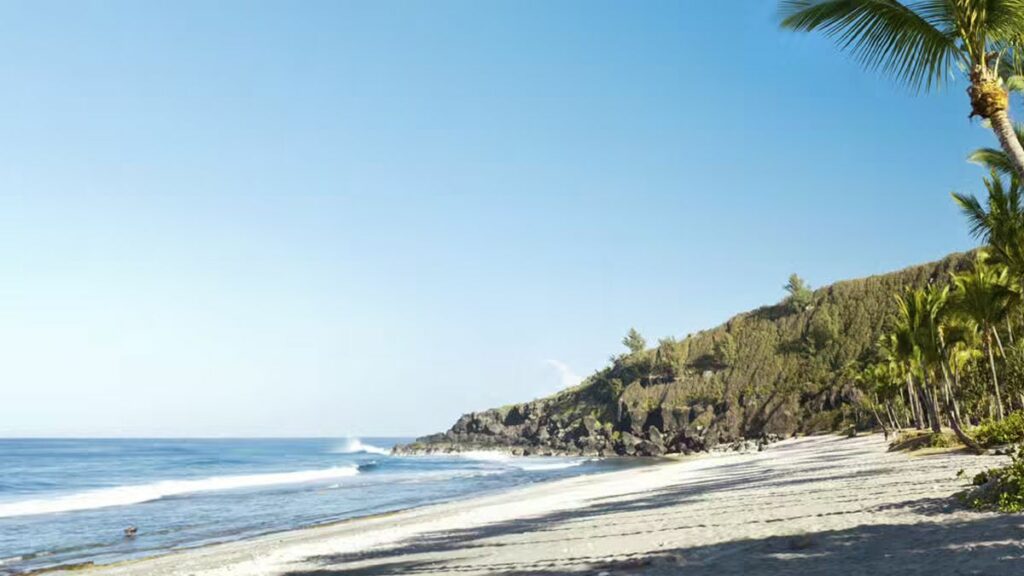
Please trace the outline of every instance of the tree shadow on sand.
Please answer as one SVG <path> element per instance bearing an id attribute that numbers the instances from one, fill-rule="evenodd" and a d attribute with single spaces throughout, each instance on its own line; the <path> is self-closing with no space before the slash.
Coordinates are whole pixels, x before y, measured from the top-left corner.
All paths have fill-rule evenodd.
<path id="1" fill-rule="evenodd" d="M 650 555 L 632 555 L 567 557 L 554 561 L 490 562 L 477 546 L 476 553 L 461 557 L 451 564 L 442 559 L 430 560 L 403 559 L 403 550 L 392 550 L 390 560 L 359 562 L 358 566 L 326 566 L 320 569 L 292 572 L 287 576 L 381 576 L 391 574 L 491 574 L 503 576 L 566 576 L 587 573 L 631 574 L 717 576 L 724 574 L 799 575 L 945 575 L 974 574 L 991 576 L 1024 574 L 1024 518 L 1017 516 L 985 516 L 960 522 L 905 525 L 886 524 L 792 536 L 772 536 L 760 539 L 738 540 L 715 545 L 678 548 Z M 451 550 L 474 549 L 472 536 L 453 535 Z"/>
<path id="2" fill-rule="evenodd" d="M 888 471 L 883 466 L 835 475 L 836 458 L 807 459 L 808 465 L 797 478 L 744 461 L 721 466 L 717 477 L 683 483 L 656 490 L 594 499 L 585 507 L 458 530 L 427 533 L 383 548 L 354 553 L 325 555 L 306 559 L 318 567 L 290 572 L 285 576 L 380 576 L 392 574 L 489 574 L 503 576 L 560 576 L 608 573 L 613 576 L 632 574 L 718 576 L 725 574 L 842 574 L 879 576 L 888 574 L 942 576 L 947 574 L 1024 575 L 1024 516 L 967 513 L 954 519 L 948 513 L 961 507 L 951 498 L 926 498 L 868 508 L 850 506 L 856 494 L 841 494 L 822 490 L 792 491 L 792 487 L 816 481 L 815 476 L 828 471 L 830 480 L 860 481 Z M 749 503 L 730 495 L 735 491 L 758 485 L 773 490 L 788 486 L 790 493 L 779 492 L 776 516 L 760 522 L 777 535 L 698 546 L 687 546 L 641 554 L 615 554 L 602 551 L 602 544 L 626 537 L 655 541 L 670 537 L 676 542 L 705 529 L 725 533 L 736 525 L 723 523 L 721 511 L 742 512 Z M 786 522 L 814 525 L 821 517 L 874 511 L 899 513 L 916 524 L 881 524 L 793 535 Z M 796 494 L 800 501 L 817 500 L 833 509 L 813 514 L 789 513 L 785 501 Z M 715 514 L 706 512 L 697 520 L 691 511 L 674 508 L 683 502 L 705 498 L 713 493 Z M 576 550 L 539 561 L 517 556 L 516 551 L 531 548 Z M 602 536 L 591 537 L 579 529 L 580 523 L 598 518 Z M 671 518 L 686 515 L 686 522 L 675 524 Z M 913 483 L 899 479 L 894 484 Z"/>

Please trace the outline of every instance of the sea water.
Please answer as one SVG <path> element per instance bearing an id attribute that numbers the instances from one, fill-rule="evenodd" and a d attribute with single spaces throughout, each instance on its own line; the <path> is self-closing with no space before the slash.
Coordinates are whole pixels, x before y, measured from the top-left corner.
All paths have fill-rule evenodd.
<path id="1" fill-rule="evenodd" d="M 387 438 L 347 439 L 74 439 L 0 439 L 0 576 L 56 565 L 89 562 L 104 563 L 383 512 L 397 510 L 510 488 L 515 486 L 632 465 L 627 461 L 577 458 L 517 458 L 487 453 L 471 453 L 458 456 L 390 456 L 390 447 L 404 439 Z M 124 528 L 138 527 L 135 538 L 125 538 Z"/>

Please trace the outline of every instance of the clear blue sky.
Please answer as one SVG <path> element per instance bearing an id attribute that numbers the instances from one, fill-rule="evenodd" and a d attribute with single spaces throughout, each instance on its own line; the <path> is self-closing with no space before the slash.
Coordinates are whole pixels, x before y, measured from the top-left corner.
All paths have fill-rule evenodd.
<path id="1" fill-rule="evenodd" d="M 653 340 L 714 326 L 735 313 L 780 299 L 787 274 L 798 271 L 814 285 L 901 268 L 973 246 L 948 193 L 979 190 L 981 171 L 963 160 L 971 149 L 994 140 L 969 114 L 961 85 L 935 96 L 917 96 L 861 70 L 822 39 L 778 31 L 774 2 L 432 1 L 366 2 L 32 2 L 0 3 L 0 408 L 0 435 L 415 435 L 446 428 L 461 412 L 537 397 L 602 366 L 631 325 Z"/>

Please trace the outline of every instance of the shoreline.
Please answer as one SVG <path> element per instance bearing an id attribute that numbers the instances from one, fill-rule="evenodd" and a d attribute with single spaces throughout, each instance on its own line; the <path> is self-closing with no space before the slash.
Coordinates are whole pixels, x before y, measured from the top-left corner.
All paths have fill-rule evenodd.
<path id="1" fill-rule="evenodd" d="M 42 573 L 96 576 L 226 576 L 233 573 L 278 576 L 378 575 L 405 572 L 420 574 L 566 574 L 594 570 L 616 573 L 671 573 L 686 565 L 690 574 L 741 574 L 757 565 L 758 573 L 836 573 L 843 562 L 857 560 L 860 573 L 913 573 L 917 570 L 994 574 L 1024 571 L 1023 517 L 973 512 L 957 507 L 950 496 L 966 484 L 954 476 L 960 467 L 971 473 L 1002 462 L 998 457 L 952 454 L 912 455 L 888 452 L 880 434 L 849 439 L 826 435 L 782 441 L 759 453 L 703 455 L 636 468 L 568 478 L 492 494 L 196 548 L 101 566 L 50 570 Z"/>
<path id="2" fill-rule="evenodd" d="M 417 504 L 410 507 L 331 520 L 316 524 L 257 534 L 246 537 L 158 551 L 151 554 L 104 563 L 86 562 L 71 563 L 17 572 L 16 576 L 55 575 L 66 574 L 105 574 L 109 569 L 121 574 L 121 569 L 164 559 L 172 559 L 201 553 L 206 550 L 217 548 L 260 546 L 268 540 L 278 541 L 292 537 L 302 539 L 307 536 L 315 537 L 319 531 L 343 528 L 356 523 L 373 523 L 393 517 L 405 515 L 418 516 L 422 513 L 445 512 L 450 508 L 473 505 L 522 492 L 538 490 L 553 484 L 588 478 L 618 474 L 666 465 L 714 455 L 710 453 L 670 454 L 657 457 L 633 457 L 614 455 L 600 459 L 630 461 L 635 464 L 621 469 L 587 473 L 565 478 L 545 480 L 535 484 L 498 488 L 470 495 L 456 496 L 446 500 Z M 499 450 L 474 450 L 460 453 L 482 452 L 515 458 L 523 457 Z M 400 456 L 411 458 L 461 454 L 455 452 L 440 454 L 403 454 Z M 581 458 L 577 456 L 557 455 L 552 457 Z"/>

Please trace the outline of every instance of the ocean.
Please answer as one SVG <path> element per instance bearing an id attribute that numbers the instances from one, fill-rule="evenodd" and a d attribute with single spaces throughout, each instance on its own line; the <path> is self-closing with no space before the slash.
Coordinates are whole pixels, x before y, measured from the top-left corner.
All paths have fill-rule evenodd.
<path id="1" fill-rule="evenodd" d="M 517 458 L 488 453 L 472 453 L 456 456 L 390 456 L 390 447 L 408 439 L 388 438 L 341 439 L 0 439 L 0 576 L 51 566 L 88 562 L 105 563 L 280 531 L 499 491 L 525 484 L 637 465 L 625 459 Z M 126 539 L 123 529 L 137 526 L 137 536 Z"/>

